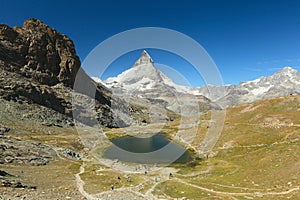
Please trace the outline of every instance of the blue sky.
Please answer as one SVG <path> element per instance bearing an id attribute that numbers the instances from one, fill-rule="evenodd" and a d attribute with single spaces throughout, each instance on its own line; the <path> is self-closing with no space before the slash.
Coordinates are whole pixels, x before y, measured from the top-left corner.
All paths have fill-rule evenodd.
<path id="1" fill-rule="evenodd" d="M 39 18 L 50 26 L 67 35 L 74 41 L 78 54 L 83 61 L 90 51 L 101 42 L 115 34 L 129 29 L 141 27 L 162 27 L 172 29 L 183 33 L 194 39 L 202 45 L 210 55 L 218 67 L 225 84 L 231 83 L 235 84 L 262 76 L 272 74 L 280 68 L 288 65 L 297 69 L 300 65 L 300 1 L 296 0 L 279 1 L 275 0 L 248 1 L 244 0 L 220 0 L 176 1 L 156 0 L 146 1 L 140 0 L 116 1 L 112 0 L 96 1 L 60 1 L 54 0 L 50 1 L 30 0 L 25 1 L 1 0 L 0 22 L 12 26 L 22 26 L 23 21 L 32 17 Z M 193 77 L 193 71 L 186 68 L 187 62 L 168 53 L 149 49 L 149 52 L 155 61 L 173 67 L 185 76 L 193 86 L 204 84 L 198 77 Z M 141 51 L 135 51 L 122 57 L 113 64 L 105 76 L 115 75 L 130 67 L 139 56 Z M 96 75 L 96 70 L 86 69 L 92 75 Z"/>

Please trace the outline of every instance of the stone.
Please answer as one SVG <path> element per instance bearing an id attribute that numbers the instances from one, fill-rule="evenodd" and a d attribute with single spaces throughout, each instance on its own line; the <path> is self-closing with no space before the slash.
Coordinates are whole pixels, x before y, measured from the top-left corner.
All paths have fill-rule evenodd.
<path id="1" fill-rule="evenodd" d="M 10 131 L 10 128 L 2 125 L 0 125 L 0 135 L 5 135 L 3 134 Z M 1 145 L 0 147 L 1 149 Z"/>

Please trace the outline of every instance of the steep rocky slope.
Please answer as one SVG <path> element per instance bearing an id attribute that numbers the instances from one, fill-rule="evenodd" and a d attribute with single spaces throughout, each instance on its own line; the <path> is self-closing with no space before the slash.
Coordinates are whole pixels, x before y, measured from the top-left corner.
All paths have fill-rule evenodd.
<path id="1" fill-rule="evenodd" d="M 89 125 L 98 124 L 105 127 L 115 127 L 126 126 L 135 122 L 131 117 L 133 110 L 137 111 L 133 116 L 137 118 L 138 113 L 142 114 L 138 107 L 134 107 L 117 98 L 112 98 L 111 94 L 104 86 L 93 81 L 80 66 L 81 64 L 73 43 L 71 39 L 48 26 L 36 18 L 25 21 L 23 27 L 16 27 L 12 28 L 0 23 L 0 151 L 0 187 L 1 191 L 0 199 L 7 199 L 5 194 L 9 194 L 9 199 L 62 199 L 67 198 L 80 199 L 81 195 L 77 192 L 74 182 L 74 174 L 78 172 L 78 166 L 81 162 L 84 147 L 74 127 L 74 119 Z M 89 107 L 93 109 L 94 113 L 90 113 L 83 105 L 93 102 Z M 73 188 L 67 192 L 66 187 Z"/>
<path id="2" fill-rule="evenodd" d="M 0 25 L 0 96 L 4 99 L 10 101 L 35 103 L 56 111 L 70 119 L 74 113 L 77 120 L 93 125 L 96 123 L 81 105 L 87 102 L 79 102 L 82 101 L 87 101 L 91 98 L 95 98 L 95 109 L 97 122 L 104 126 L 113 127 L 124 126 L 134 122 L 130 118 L 130 105 L 116 98 L 112 99 L 111 94 L 106 88 L 92 80 L 84 71 L 80 66 L 81 64 L 73 43 L 71 39 L 51 28 L 39 20 L 35 19 L 30 19 L 25 21 L 23 27 L 16 27 L 12 28 L 3 24 Z M 122 119 L 112 112 L 123 113 Z M 74 87 L 76 80 L 80 80 L 76 87 Z M 115 111 L 112 110 L 112 105 L 120 105 L 114 107 Z M 74 101 L 79 104 L 74 106 Z"/>

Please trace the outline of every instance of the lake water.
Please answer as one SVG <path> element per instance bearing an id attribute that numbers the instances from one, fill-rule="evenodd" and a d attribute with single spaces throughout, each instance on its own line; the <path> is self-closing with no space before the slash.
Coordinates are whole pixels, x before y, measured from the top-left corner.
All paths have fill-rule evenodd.
<path id="1" fill-rule="evenodd" d="M 146 135 L 142 137 L 144 138 L 139 137 L 127 136 L 119 138 L 116 138 L 112 140 L 113 145 L 107 149 L 104 153 L 104 157 L 112 159 L 118 159 L 122 161 L 138 163 L 174 163 L 185 163 L 189 162 L 192 158 L 190 153 L 184 147 L 180 145 L 170 141 L 165 135 L 161 134 L 156 134 L 154 135 Z"/>

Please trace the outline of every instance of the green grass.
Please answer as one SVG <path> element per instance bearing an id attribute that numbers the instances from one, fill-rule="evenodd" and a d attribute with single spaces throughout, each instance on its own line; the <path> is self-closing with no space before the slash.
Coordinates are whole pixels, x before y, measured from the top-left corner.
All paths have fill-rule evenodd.
<path id="1" fill-rule="evenodd" d="M 160 198 L 179 198 L 186 197 L 190 199 L 234 199 L 229 195 L 210 192 L 182 183 L 183 182 L 220 192 L 252 192 L 254 199 L 300 199 L 300 192 L 298 191 L 285 195 L 266 195 L 262 198 L 255 197 L 255 192 L 265 192 L 269 191 L 278 192 L 285 191 L 300 185 L 300 168 L 299 164 L 300 156 L 300 141 L 291 141 L 300 138 L 300 97 L 289 97 L 269 100 L 264 100 L 249 104 L 245 104 L 228 108 L 224 127 L 221 135 L 208 160 L 194 160 L 187 164 L 172 164 L 168 167 L 175 167 L 178 171 L 173 178 L 157 185 L 153 193 Z M 127 182 L 123 173 L 111 169 L 102 165 L 91 162 L 86 162 L 85 172 L 81 176 L 85 184 L 84 188 L 90 193 L 97 193 L 108 190 L 112 184 L 117 188 L 131 187 L 143 183 L 144 187 L 140 192 L 145 193 L 155 183 L 151 178 L 161 175 L 157 172 L 146 174 L 131 174 L 132 182 Z M 65 187 L 69 184 L 74 183 L 74 174 L 78 173 L 81 162 L 74 162 L 59 159 L 47 165 L 40 167 L 29 167 L 23 166 L 19 168 L 25 171 L 25 176 L 30 180 L 36 176 L 40 177 L 36 182 L 39 187 L 47 188 L 47 180 L 51 179 L 52 185 Z M 22 124 L 9 124 L 13 129 L 7 135 L 30 141 L 37 141 L 58 146 L 73 148 L 79 151 L 83 148 L 74 129 L 50 127 L 51 135 L 45 134 L 44 127 L 37 126 L 33 132 L 29 125 L 24 126 L 23 132 L 13 132 L 22 128 Z M 207 128 L 212 112 L 208 112 L 202 116 L 194 145 L 200 145 Z M 178 130 L 181 121 L 177 119 L 166 124 L 159 133 L 171 138 Z M 126 129 L 104 129 L 109 139 L 125 136 Z M 102 146 L 95 152 L 99 153 L 103 152 L 104 146 Z M 245 199 L 244 196 L 234 196 L 235 199 Z M 116 180 L 119 175 L 122 181 Z M 266 126 L 266 122 L 272 124 Z M 48 171 L 49 175 L 43 172 Z M 21 170 L 16 168 L 16 172 Z M 130 165 L 133 163 L 125 163 Z"/>
<path id="2" fill-rule="evenodd" d="M 95 164 L 90 164 L 92 165 L 88 165 L 85 167 L 85 171 L 81 176 L 82 180 L 86 183 L 85 188 L 86 191 L 90 193 L 98 193 L 102 191 L 110 190 L 111 186 L 114 185 L 115 189 L 125 187 L 129 187 L 138 185 L 143 179 L 144 178 L 140 175 L 129 175 L 132 181 L 130 182 L 126 180 L 125 174 L 119 172 L 114 170 L 108 169 L 103 169 L 103 166 Z M 122 178 L 119 182 L 118 177 Z M 98 171 L 97 170 L 101 168 L 101 169 L 102 170 Z"/>
<path id="3" fill-rule="evenodd" d="M 291 121 L 294 125 L 299 125 L 300 119 L 300 104 L 299 97 L 288 97 L 269 100 L 265 100 L 250 104 L 246 104 L 227 109 L 227 114 L 224 129 L 214 149 L 215 156 L 198 163 L 194 167 L 186 166 L 176 166 L 180 170 L 177 174 L 178 178 L 189 183 L 203 187 L 225 192 L 253 192 L 262 190 L 265 193 L 267 190 L 281 192 L 300 185 L 300 170 L 299 166 L 300 154 L 300 141 L 290 142 L 290 140 L 300 138 L 300 126 L 290 126 Z M 187 197 L 191 199 L 215 199 L 207 196 L 204 192 L 198 189 L 188 187 L 173 181 L 167 181 L 157 187 L 156 193 L 161 195 L 166 194 L 172 197 Z M 206 131 L 205 126 L 211 115 L 209 111 L 207 114 L 203 115 L 198 134 L 202 134 Z M 299 191 L 288 195 L 267 195 L 262 199 L 283 199 L 289 196 L 299 196 Z M 264 126 L 265 120 L 269 120 L 275 125 L 269 126 Z M 225 144 L 230 144 L 227 149 L 219 149 Z M 276 128 L 277 124 L 279 124 L 280 128 Z M 292 186 L 286 185 L 291 182 Z M 180 191 L 186 192 L 181 195 Z M 263 146 L 254 146 L 264 144 Z M 221 197 L 215 197 L 216 199 Z"/>

